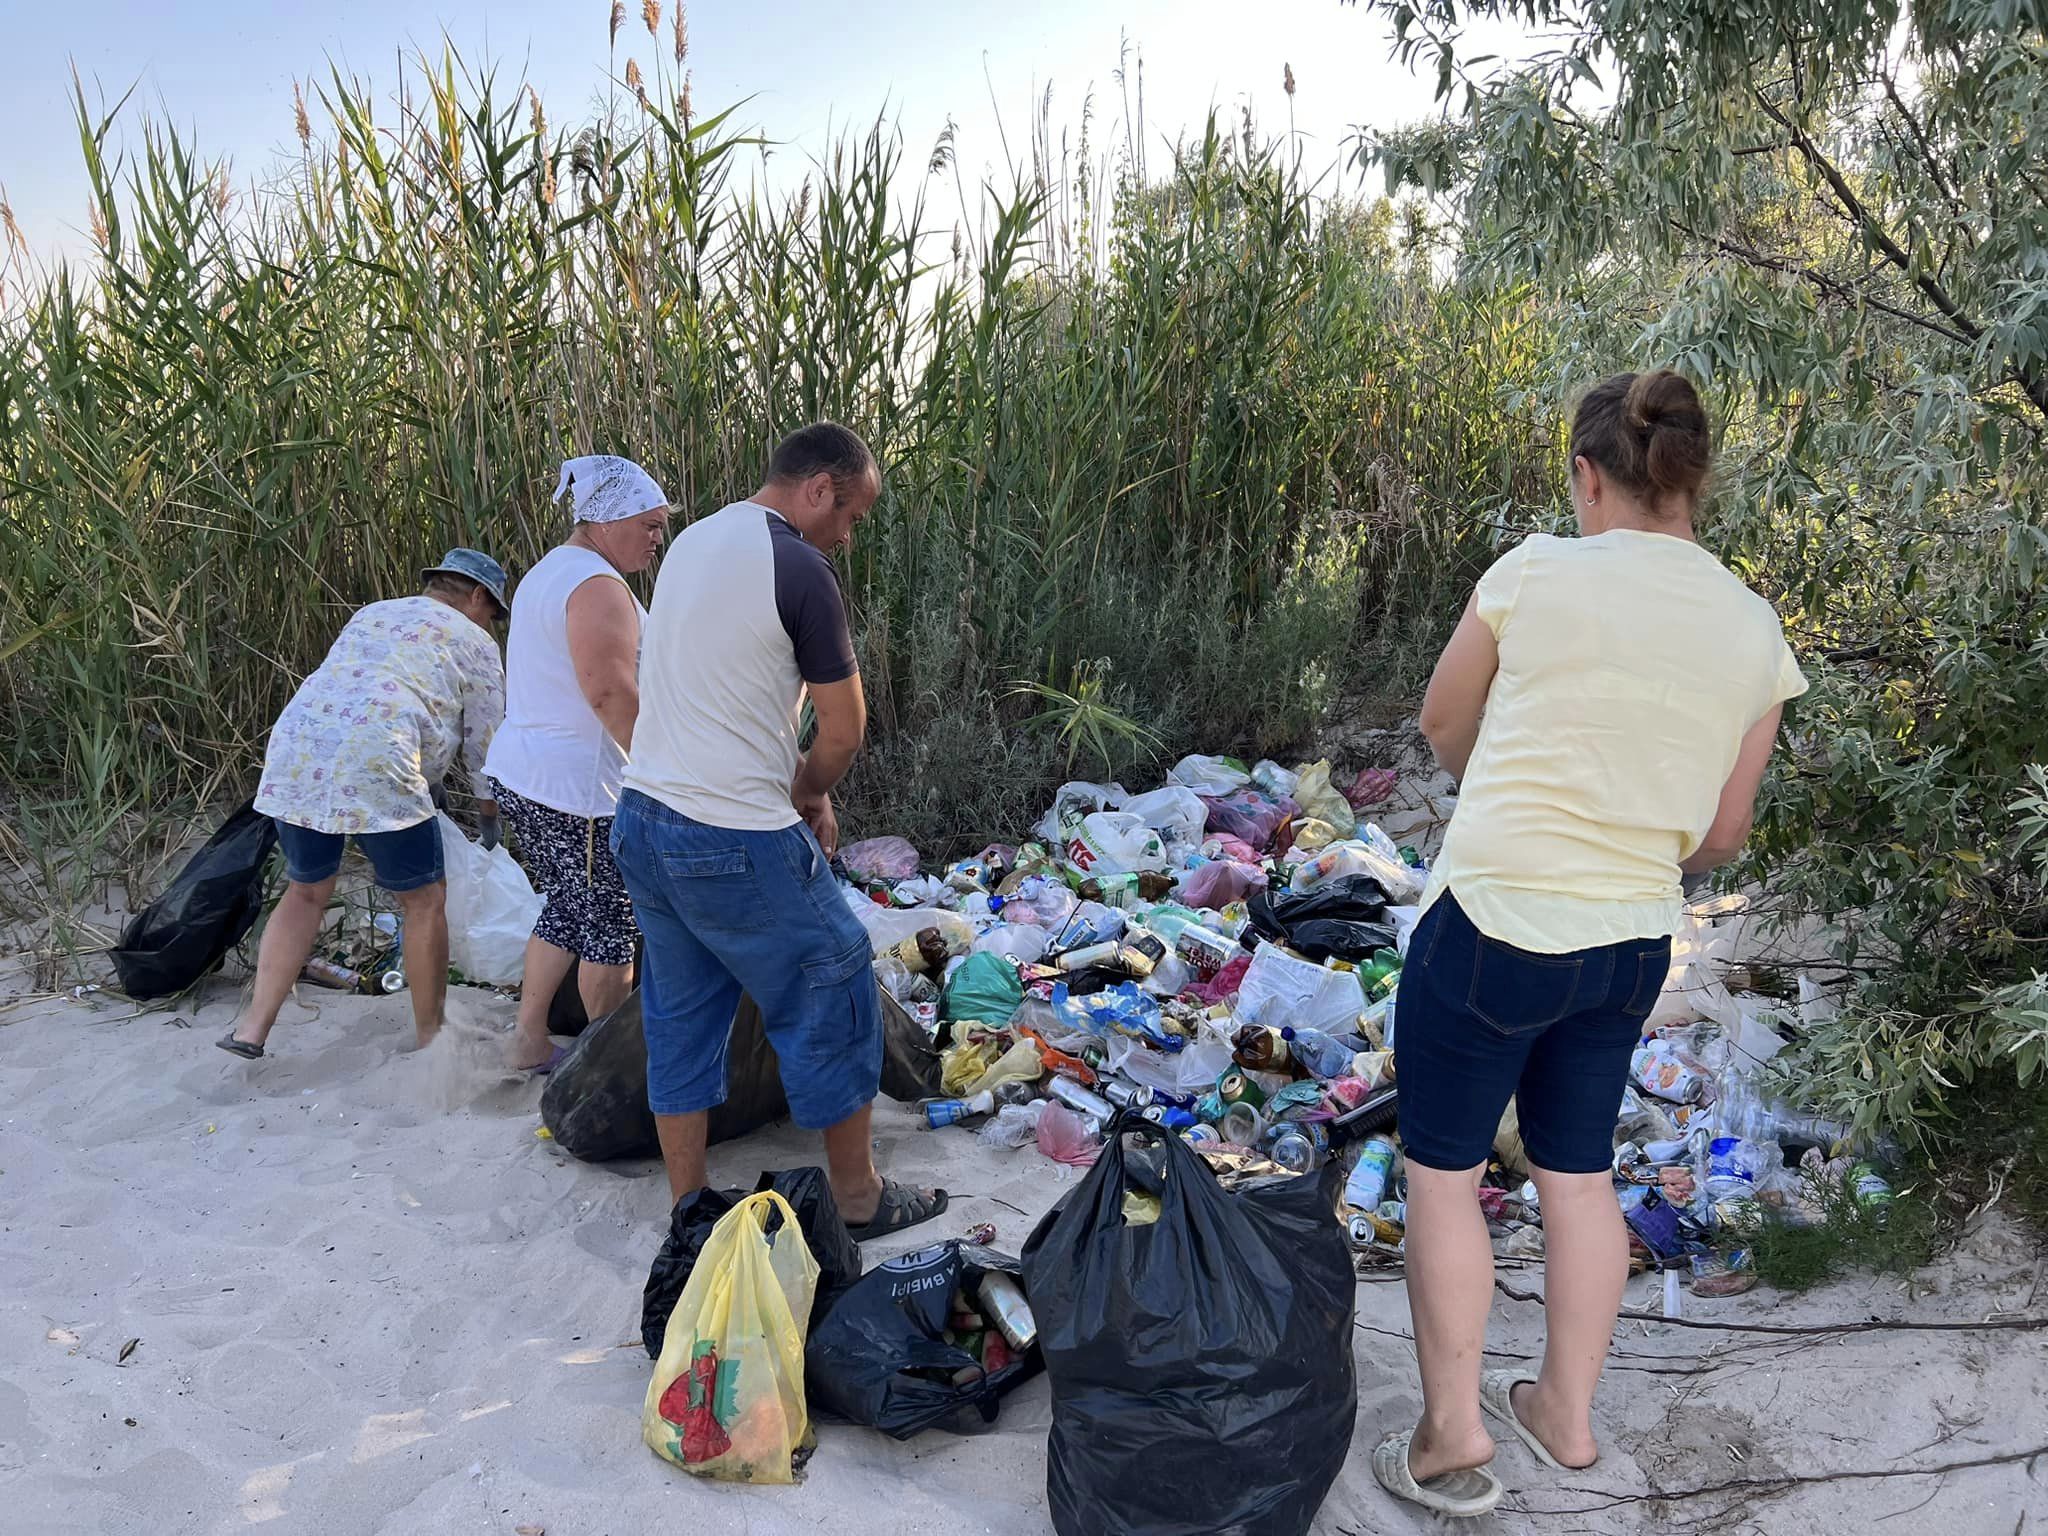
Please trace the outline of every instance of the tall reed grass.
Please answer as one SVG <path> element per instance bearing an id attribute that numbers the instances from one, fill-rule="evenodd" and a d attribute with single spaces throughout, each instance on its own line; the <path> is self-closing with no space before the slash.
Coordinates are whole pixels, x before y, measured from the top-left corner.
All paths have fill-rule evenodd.
<path id="1" fill-rule="evenodd" d="M 751 491 L 778 433 L 815 416 L 839 417 L 869 436 L 885 462 L 886 489 L 846 568 L 876 734 L 847 794 L 855 827 L 902 829 L 936 849 L 1021 825 L 1063 765 L 1018 681 L 1094 689 L 1170 751 L 1278 748 L 1304 739 L 1345 689 L 1400 693 L 1492 548 L 1504 509 L 1548 499 L 1553 436 L 1491 406 L 1504 388 L 1534 387 L 1549 348 L 1538 313 L 1512 295 L 1467 296 L 1431 276 L 1428 248 L 1387 209 L 1323 195 L 1291 151 L 1215 121 L 1148 177 L 1136 143 L 1068 148 L 1041 118 L 1005 185 L 969 186 L 947 150 L 911 154 L 885 125 L 840 138 L 793 193 L 767 193 L 753 172 L 760 139 L 733 114 L 693 111 L 682 30 L 648 7 L 647 62 L 590 122 L 561 124 L 527 85 L 449 54 L 415 60 L 390 94 L 338 73 L 301 96 L 293 171 L 264 190 L 239 190 L 164 120 L 144 119 L 125 162 L 112 153 L 114 116 L 76 100 L 95 249 L 79 267 L 45 273 L 10 258 L 0 328 L 0 777 L 28 824 L 92 841 L 133 812 L 212 801 L 252 784 L 270 721 L 355 605 L 411 589 L 417 569 L 450 543 L 476 544 L 523 568 L 565 532 L 546 499 L 562 456 L 612 450 L 646 462 L 690 517 Z"/>

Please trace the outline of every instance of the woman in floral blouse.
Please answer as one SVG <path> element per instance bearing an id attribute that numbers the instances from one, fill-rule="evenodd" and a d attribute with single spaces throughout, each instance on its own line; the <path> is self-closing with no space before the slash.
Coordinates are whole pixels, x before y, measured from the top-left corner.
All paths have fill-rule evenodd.
<path id="1" fill-rule="evenodd" d="M 404 924 L 404 963 L 420 1046 L 439 1030 L 445 998 L 448 952 L 442 848 L 431 794 L 461 751 L 474 784 L 482 785 L 485 755 L 504 714 L 504 662 L 490 628 L 506 613 L 506 574 L 498 562 L 474 550 L 456 549 L 423 575 L 423 594 L 369 605 L 352 616 L 321 665 L 302 685 L 273 728 L 255 808 L 276 820 L 289 883 L 261 938 L 254 990 L 234 1029 L 217 1043 L 235 1055 L 256 1059 L 315 942 L 350 837 L 368 855 L 378 884 L 396 898 Z M 495 841 L 496 807 L 483 803 L 486 841 Z"/>

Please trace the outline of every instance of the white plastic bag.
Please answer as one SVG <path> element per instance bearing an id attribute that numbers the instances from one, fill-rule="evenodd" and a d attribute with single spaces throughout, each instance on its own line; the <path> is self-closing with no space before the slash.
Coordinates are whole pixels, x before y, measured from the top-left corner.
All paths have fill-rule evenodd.
<path id="1" fill-rule="evenodd" d="M 1119 1031 L 1111 1031 L 1104 1039 L 1109 1069 L 1145 1086 L 1173 1094 L 1199 1094 L 1211 1088 L 1232 1063 L 1231 1041 L 1204 1019 L 1197 1035 L 1178 1053 L 1163 1052 Z"/>
<path id="2" fill-rule="evenodd" d="M 927 928 L 938 927 L 956 952 L 964 952 L 972 942 L 974 931 L 972 923 L 958 913 L 935 907 L 896 908 L 877 905 L 850 887 L 842 887 L 848 907 L 867 932 L 874 954 L 880 955 L 893 946 Z"/>
<path id="3" fill-rule="evenodd" d="M 1034 829 L 1040 840 L 1049 848 L 1057 849 L 1066 842 L 1068 824 L 1092 812 L 1120 807 L 1128 797 L 1120 783 L 1100 784 L 1083 781 L 1069 781 L 1056 791 L 1053 803 Z"/>
<path id="4" fill-rule="evenodd" d="M 1298 774 L 1269 759 L 1264 759 L 1255 764 L 1251 772 L 1251 780 L 1254 786 L 1275 799 L 1293 798 L 1298 782 Z"/>
<path id="5" fill-rule="evenodd" d="M 1353 1033 L 1366 1002 L 1355 972 L 1330 969 L 1292 953 L 1273 943 L 1260 944 L 1246 970 L 1235 1004 L 1236 1016 L 1241 1023 L 1257 1023 L 1272 1027 L 1316 1028 L 1327 1033 Z"/>
<path id="6" fill-rule="evenodd" d="M 1405 905 L 1419 898 L 1425 885 L 1425 876 L 1402 863 L 1397 850 L 1377 827 L 1367 825 L 1356 838 L 1333 843 L 1297 866 L 1290 883 L 1294 892 L 1306 892 L 1330 880 L 1354 874 L 1365 874 L 1377 880 L 1393 904 Z"/>
<path id="7" fill-rule="evenodd" d="M 470 840 L 445 812 L 438 817 L 447 885 L 446 911 L 450 963 L 470 979 L 495 986 L 517 986 L 522 980 L 525 949 L 544 904 L 504 844 L 489 850 Z"/>
<path id="8" fill-rule="evenodd" d="M 999 922 L 974 939 L 972 952 L 1001 954 L 1025 964 L 1034 964 L 1042 959 L 1051 942 L 1051 937 L 1044 928 L 1032 923 L 1003 923 Z"/>
<path id="9" fill-rule="evenodd" d="M 1185 756 L 1168 775 L 1168 782 L 1190 788 L 1200 795 L 1222 797 L 1251 783 L 1251 774 L 1234 760 L 1218 756 L 1196 755 Z"/>
<path id="10" fill-rule="evenodd" d="M 1184 786 L 1170 785 L 1127 799 L 1119 809 L 1123 813 L 1139 817 L 1144 825 L 1158 832 L 1169 845 L 1182 844 L 1199 845 L 1206 827 L 1207 809 L 1196 792 Z"/>
<path id="11" fill-rule="evenodd" d="M 1066 859 L 1087 875 L 1125 874 L 1145 871 L 1164 872 L 1168 866 L 1163 841 L 1139 816 L 1123 811 L 1100 811 L 1085 816 L 1064 847 Z"/>

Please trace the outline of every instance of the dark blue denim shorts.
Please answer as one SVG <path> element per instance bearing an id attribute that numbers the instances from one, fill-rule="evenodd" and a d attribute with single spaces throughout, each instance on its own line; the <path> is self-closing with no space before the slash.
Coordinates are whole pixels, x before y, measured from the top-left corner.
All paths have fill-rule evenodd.
<path id="1" fill-rule="evenodd" d="M 440 882 L 445 878 L 443 845 L 437 819 L 431 818 L 402 830 L 354 835 L 355 842 L 370 861 L 377 885 L 387 892 L 402 894 Z M 317 886 L 340 872 L 348 836 L 311 830 L 282 820 L 275 820 L 290 882 Z"/>
<path id="2" fill-rule="evenodd" d="M 1487 1161 L 1509 1098 L 1515 1099 L 1524 1148 L 1535 1166 L 1553 1172 L 1593 1174 L 1611 1166 L 1613 1132 L 1633 1052 L 1670 968 L 1671 939 L 1636 940 L 1554 956 L 1525 951 L 1481 934 L 1448 890 L 1431 906 L 1414 933 L 1398 990 L 1395 1037 L 1400 1132 L 1407 1158 L 1427 1168 L 1464 1171 Z"/>
<path id="3" fill-rule="evenodd" d="M 803 823 L 773 831 L 732 830 L 701 823 L 634 789 L 620 798 L 611 843 L 645 940 L 642 1004 L 650 1109 L 659 1116 L 713 1109 L 725 1101 L 728 1040 L 743 990 L 759 1006 L 768 1041 L 776 1053 L 793 1121 L 807 1129 L 831 1128 L 871 1101 L 878 1091 L 883 1054 L 883 1031 L 870 939 L 850 910 L 817 840 Z"/>

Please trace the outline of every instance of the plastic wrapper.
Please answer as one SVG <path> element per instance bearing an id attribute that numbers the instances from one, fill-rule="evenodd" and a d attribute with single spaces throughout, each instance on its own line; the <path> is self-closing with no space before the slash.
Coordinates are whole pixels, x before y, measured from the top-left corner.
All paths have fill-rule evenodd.
<path id="1" fill-rule="evenodd" d="M 1145 826 L 1155 831 L 1169 844 L 1199 844 L 1206 829 L 1207 810 L 1197 793 L 1183 786 L 1170 784 L 1158 789 L 1130 797 L 1118 809 L 1126 814 L 1138 816 Z"/>
<path id="2" fill-rule="evenodd" d="M 1012 1040 L 1008 1035 L 981 1035 L 978 1031 L 972 1039 L 955 1044 L 941 1053 L 941 1092 L 948 1097 L 967 1098 L 1009 1082 L 1036 1082 L 1044 1073 L 1038 1048 L 1026 1039 Z"/>
<path id="3" fill-rule="evenodd" d="M 1309 891 L 1326 882 L 1349 876 L 1366 875 L 1380 883 L 1391 903 L 1404 904 L 1420 897 L 1426 877 L 1402 863 L 1397 850 L 1384 844 L 1386 835 L 1369 826 L 1365 832 L 1375 835 L 1336 842 L 1297 866 L 1290 885 L 1296 893 Z"/>
<path id="4" fill-rule="evenodd" d="M 1050 1520 L 1060 1536 L 1304 1536 L 1347 1459 L 1358 1405 L 1353 1335 L 1356 1282 L 1343 1231 L 1331 1217 L 1341 1173 L 1333 1164 L 1319 1177 L 1258 1179 L 1231 1193 L 1181 1138 L 1120 1116 L 1132 1136 L 1113 1135 L 1091 1173 L 1041 1221 L 1026 1244 L 1022 1261 L 1053 1393 L 1047 1479 Z M 1134 1227 L 1126 1217 L 1126 1197 L 1135 1191 L 1159 1200 L 1157 1220 Z"/>
<path id="5" fill-rule="evenodd" d="M 1056 790 L 1052 804 L 1033 830 L 1048 849 L 1061 849 L 1068 839 L 1069 829 L 1088 814 L 1121 806 L 1128 797 L 1120 783 L 1100 784 L 1083 781 L 1069 781 Z"/>
<path id="6" fill-rule="evenodd" d="M 1063 881 L 1048 875 L 1033 875 L 1022 879 L 1004 900 L 998 914 L 1005 922 L 1034 924 L 1056 934 L 1077 906 L 1077 896 Z"/>
<path id="7" fill-rule="evenodd" d="M 942 996 L 941 1018 L 955 1022 L 974 1020 L 996 1029 L 1007 1025 L 1015 1015 L 1024 995 L 1016 967 L 999 955 L 981 952 L 969 954 L 947 978 Z"/>
<path id="8" fill-rule="evenodd" d="M 1255 851 L 1262 851 L 1270 847 L 1282 825 L 1297 813 L 1298 808 L 1290 800 L 1277 800 L 1246 786 L 1221 797 L 1204 796 L 1210 830 L 1240 839 Z"/>
<path id="9" fill-rule="evenodd" d="M 987 1145 L 1005 1149 L 1016 1149 L 1036 1143 L 1038 1123 L 1051 1100 L 1037 1099 L 1022 1105 L 1002 1105 L 976 1132 L 977 1137 Z"/>
<path id="10" fill-rule="evenodd" d="M 971 952 L 1004 956 L 1023 964 L 1034 964 L 1041 960 L 1049 948 L 1051 936 L 1046 929 L 1034 923 L 1001 921 L 976 937 Z"/>
<path id="11" fill-rule="evenodd" d="M 1216 1028 L 1205 1021 L 1177 1053 L 1159 1050 L 1128 1034 L 1112 1033 L 1106 1043 L 1108 1070 L 1141 1085 L 1177 1095 L 1196 1095 L 1208 1089 L 1232 1064 L 1230 1041 Z"/>
<path id="12" fill-rule="evenodd" d="M 1384 768 L 1362 768 L 1353 781 L 1344 791 L 1345 797 L 1356 813 L 1362 813 L 1389 800 L 1398 788 L 1399 776 L 1395 770 Z"/>
<path id="13" fill-rule="evenodd" d="M 1252 962 L 1252 955 L 1240 954 L 1229 960 L 1209 983 L 1194 983 L 1187 989 L 1188 993 L 1211 1005 L 1228 1002 L 1236 998 Z"/>
<path id="14" fill-rule="evenodd" d="M 1083 875 L 1109 875 L 1142 872 L 1164 872 L 1168 867 L 1164 844 L 1159 834 L 1148 827 L 1142 818 L 1125 811 L 1094 812 L 1082 818 L 1066 840 L 1064 850 L 1068 862 Z"/>
<path id="15" fill-rule="evenodd" d="M 1304 816 L 1322 821 L 1332 826 L 1336 839 L 1351 838 L 1357 829 L 1356 812 L 1344 795 L 1333 786 L 1331 762 L 1325 759 L 1304 766 L 1298 772 L 1297 786 L 1288 796 L 1299 806 Z"/>
<path id="16" fill-rule="evenodd" d="M 1263 891 L 1268 883 L 1264 870 L 1255 864 L 1219 859 L 1202 864 L 1187 874 L 1180 885 L 1178 894 L 1182 902 L 1191 907 L 1217 909 L 1245 899 L 1254 892 Z"/>
<path id="17" fill-rule="evenodd" d="M 937 907 L 901 908 L 879 906 L 848 887 L 842 886 L 849 909 L 867 932 L 874 954 L 880 955 L 905 940 L 912 939 L 925 928 L 936 927 L 943 933 L 950 948 L 959 953 L 967 952 L 975 936 L 973 924 L 960 913 Z"/>
<path id="18" fill-rule="evenodd" d="M 1093 1164 L 1101 1152 L 1101 1141 L 1080 1115 L 1063 1104 L 1048 1101 L 1037 1122 L 1036 1141 L 1040 1153 L 1054 1161 L 1070 1166 L 1085 1167 Z"/>
<path id="19" fill-rule="evenodd" d="M 1254 952 L 1236 997 L 1235 1010 L 1240 1023 L 1258 1023 L 1275 1029 L 1285 1025 L 1317 1029 L 1330 1034 L 1352 1034 L 1366 1002 L 1355 972 L 1331 969 L 1290 953 L 1268 942 Z"/>
<path id="20" fill-rule="evenodd" d="M 894 882 L 917 876 L 920 868 L 920 856 L 912 844 L 902 837 L 889 836 L 863 840 L 846 846 L 839 851 L 838 859 L 847 871 L 864 878 Z"/>
<path id="21" fill-rule="evenodd" d="M 1267 758 L 1255 764 L 1251 771 L 1251 784 L 1274 799 L 1292 798 L 1300 775 Z"/>
<path id="22" fill-rule="evenodd" d="M 1205 797 L 1226 795 L 1251 783 L 1251 775 L 1241 762 L 1233 758 L 1193 754 L 1181 759 L 1168 774 L 1168 782 L 1186 787 Z"/>
<path id="23" fill-rule="evenodd" d="M 1646 1093 L 1670 1103 L 1691 1105 L 1701 1101 L 1712 1079 L 1706 1067 L 1673 1040 L 1659 1038 L 1646 1041 L 1635 1050 L 1631 1063 L 1630 1075 L 1635 1084 Z"/>

